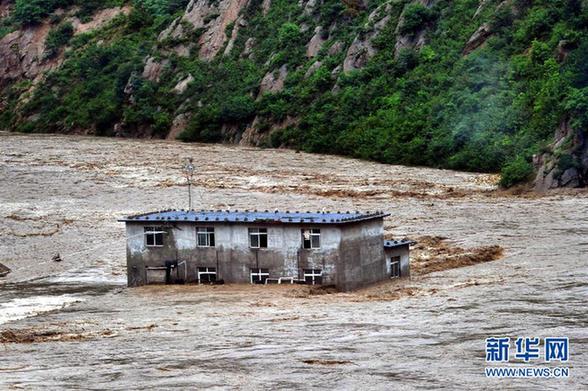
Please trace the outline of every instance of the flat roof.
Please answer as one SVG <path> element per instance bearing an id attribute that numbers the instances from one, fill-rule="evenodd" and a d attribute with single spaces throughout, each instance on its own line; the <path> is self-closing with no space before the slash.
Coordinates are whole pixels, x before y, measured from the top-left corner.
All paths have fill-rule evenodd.
<path id="1" fill-rule="evenodd" d="M 333 212 L 329 211 L 305 212 L 291 212 L 246 210 L 242 211 L 236 210 L 232 211 L 228 210 L 165 210 L 135 215 L 120 219 L 120 222 L 193 222 L 220 223 L 271 223 L 294 224 L 344 224 L 377 219 L 386 217 L 391 215 L 380 211 L 374 212 Z"/>
<path id="2" fill-rule="evenodd" d="M 384 241 L 384 248 L 392 248 L 404 246 L 408 245 L 412 245 L 416 244 L 416 242 L 411 240 L 403 239 L 401 240 L 388 240 Z"/>

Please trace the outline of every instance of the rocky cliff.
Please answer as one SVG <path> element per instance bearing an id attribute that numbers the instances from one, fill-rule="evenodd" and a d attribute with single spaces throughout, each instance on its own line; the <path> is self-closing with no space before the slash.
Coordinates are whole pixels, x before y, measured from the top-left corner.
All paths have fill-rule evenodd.
<path id="1" fill-rule="evenodd" d="M 506 186 L 530 179 L 534 170 L 538 190 L 564 186 L 585 186 L 588 180 L 584 120 L 574 113 L 585 104 L 587 44 L 583 44 L 588 24 L 587 1 L 399 0 L 157 0 L 109 1 L 94 5 L 77 1 L 45 2 L 33 1 L 28 9 L 18 2 L 0 1 L 0 127 L 12 130 L 171 138 L 211 142 L 230 142 L 250 145 L 301 148 L 309 151 L 345 154 L 392 163 L 421 164 L 480 171 L 504 171 Z"/>

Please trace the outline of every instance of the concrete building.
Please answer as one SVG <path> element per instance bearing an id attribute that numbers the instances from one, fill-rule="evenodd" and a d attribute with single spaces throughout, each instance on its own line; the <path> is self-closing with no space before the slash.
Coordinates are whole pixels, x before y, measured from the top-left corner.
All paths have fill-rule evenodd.
<path id="1" fill-rule="evenodd" d="M 221 281 L 228 283 L 299 283 L 333 285 L 342 290 L 352 290 L 384 279 L 409 275 L 409 241 L 383 241 L 383 218 L 389 215 L 379 212 L 374 213 L 344 212 L 319 212 L 197 211 L 169 210 L 127 217 L 119 221 L 126 223 L 127 248 L 128 286 L 135 286 L 156 283 L 213 283 Z"/>

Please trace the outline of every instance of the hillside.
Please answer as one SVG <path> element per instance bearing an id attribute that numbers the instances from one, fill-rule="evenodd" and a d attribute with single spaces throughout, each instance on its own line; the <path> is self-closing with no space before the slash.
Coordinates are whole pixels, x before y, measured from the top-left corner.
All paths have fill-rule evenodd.
<path id="1" fill-rule="evenodd" d="M 588 122 L 588 0 L 454 0 L 298 0 L 110 0 L 106 1 L 56 0 L 0 0 L 0 129 L 25 132 L 50 132 L 134 137 L 177 138 L 186 141 L 225 142 L 259 146 L 289 147 L 312 152 L 342 154 L 389 163 L 502 173 L 502 184 L 507 187 L 534 179 L 538 191 L 554 187 L 585 187 L 588 183 L 588 144 L 585 139 Z"/>

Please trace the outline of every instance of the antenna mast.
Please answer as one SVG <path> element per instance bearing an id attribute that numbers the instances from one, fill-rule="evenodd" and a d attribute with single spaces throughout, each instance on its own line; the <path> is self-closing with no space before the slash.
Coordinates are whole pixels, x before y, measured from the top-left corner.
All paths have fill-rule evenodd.
<path id="1" fill-rule="evenodd" d="M 188 160 L 187 164 L 183 167 L 183 172 L 188 184 L 188 194 L 189 208 L 187 209 L 191 210 L 192 208 L 192 201 L 191 190 L 194 171 L 193 159 L 192 158 L 188 158 Z"/>

